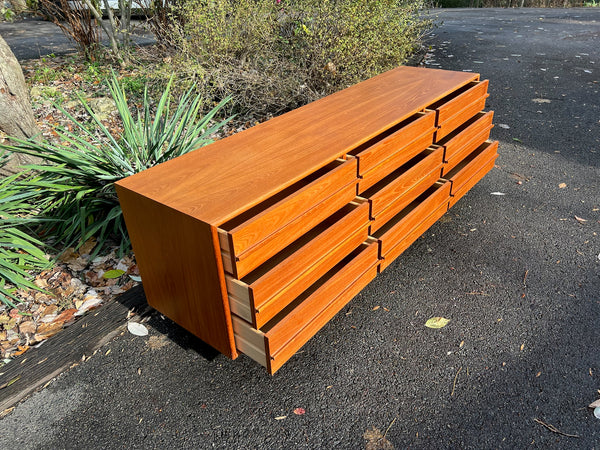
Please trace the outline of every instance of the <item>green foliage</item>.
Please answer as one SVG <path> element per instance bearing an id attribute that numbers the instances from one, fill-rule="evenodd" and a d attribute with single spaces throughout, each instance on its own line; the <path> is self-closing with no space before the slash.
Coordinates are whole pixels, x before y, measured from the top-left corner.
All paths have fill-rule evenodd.
<path id="1" fill-rule="evenodd" d="M 42 269 L 48 267 L 49 263 L 42 249 L 44 245 L 29 233 L 26 226 L 29 222 L 27 218 L 31 210 L 30 201 L 32 194 L 19 188 L 18 180 L 19 174 L 0 179 L 0 301 L 14 308 L 14 301 L 20 301 L 14 294 L 15 289 L 38 289 L 30 280 L 27 270 Z M 0 156 L 0 167 L 5 166 L 7 154 L 3 152 Z"/>
<path id="2" fill-rule="evenodd" d="M 293 31 L 287 36 L 290 44 L 283 46 L 299 67 L 309 75 L 313 89 L 319 92 L 328 93 L 351 85 L 397 66 L 403 62 L 416 50 L 423 35 L 430 27 L 432 23 L 418 18 L 418 14 L 427 4 L 421 0 L 366 0 L 358 2 L 351 0 L 304 0 L 297 2 L 290 2 L 290 13 L 285 16 L 287 29 Z"/>
<path id="3" fill-rule="evenodd" d="M 145 90 L 142 107 L 135 116 L 131 113 L 123 87 L 113 73 L 109 88 L 120 116 L 123 131 L 118 135 L 108 129 L 98 118 L 84 99 L 79 97 L 80 102 L 91 119 L 91 124 L 78 120 L 61 107 L 57 106 L 70 122 L 69 127 L 56 127 L 57 142 L 12 139 L 16 145 L 0 144 L 0 148 L 45 158 L 44 164 L 26 166 L 37 175 L 21 182 L 22 189 L 35 195 L 35 203 L 47 221 L 42 223 L 44 236 L 54 239 L 66 247 L 79 246 L 93 236 L 98 239 L 97 254 L 110 237 L 115 237 L 123 252 L 129 248 L 129 240 L 114 187 L 116 181 L 212 142 L 211 135 L 227 123 L 229 119 L 213 124 L 212 119 L 229 99 L 223 100 L 205 116 L 200 118 L 201 98 L 193 95 L 192 88 L 184 93 L 174 108 L 171 104 L 171 81 L 167 85 L 157 105 L 153 106 Z"/>
<path id="4" fill-rule="evenodd" d="M 425 0 L 367 0 L 359 2 L 351 0 L 263 0 L 183 0 L 170 6 L 170 30 L 161 34 L 185 57 L 180 69 L 195 72 L 200 90 L 207 99 L 220 98 L 225 95 L 234 95 L 233 111 L 245 117 L 254 114 L 261 117 L 284 112 L 399 65 L 418 47 L 421 37 L 431 27 L 431 22 L 422 18 L 419 12 L 426 7 Z"/>

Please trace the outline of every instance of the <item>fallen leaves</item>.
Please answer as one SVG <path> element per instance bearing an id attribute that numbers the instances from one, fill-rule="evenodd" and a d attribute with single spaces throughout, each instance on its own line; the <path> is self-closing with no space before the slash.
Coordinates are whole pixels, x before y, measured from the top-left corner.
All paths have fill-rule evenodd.
<path id="1" fill-rule="evenodd" d="M 147 327 L 142 324 L 137 322 L 129 321 L 127 325 L 128 331 L 132 334 L 138 336 L 146 336 L 148 335 L 148 331 Z"/>
<path id="2" fill-rule="evenodd" d="M 584 219 L 575 215 L 574 217 L 579 223 L 584 224 L 587 222 L 587 219 Z"/>
<path id="3" fill-rule="evenodd" d="M 567 184 L 563 182 L 561 183 L 557 186 L 561 189 L 563 189 L 567 187 Z"/>
<path id="4" fill-rule="evenodd" d="M 40 292 L 33 290 L 16 290 L 15 294 L 20 301 L 17 308 L 9 309 L 0 309 L 0 356 L 4 359 L 22 354 L 24 349 L 44 341 L 75 321 L 80 316 L 100 306 L 109 299 L 135 286 L 138 279 L 139 271 L 133 255 L 118 258 L 116 249 L 104 256 L 90 259 L 90 254 L 96 246 L 96 240 L 90 239 L 78 249 L 69 248 L 57 259 L 57 263 L 50 269 L 37 274 L 32 282 L 45 292 Z"/>
<path id="5" fill-rule="evenodd" d="M 365 446 L 366 450 L 393 450 L 394 448 L 393 444 L 388 440 L 386 439 L 385 435 L 379 429 L 375 427 L 371 427 L 371 429 L 367 429 L 363 434 L 363 438 L 367 441 Z"/>
<path id="6" fill-rule="evenodd" d="M 108 279 L 113 279 L 121 277 L 125 272 L 124 270 L 116 269 L 112 270 L 110 270 L 106 272 L 105 271 L 101 278 Z"/>
<path id="7" fill-rule="evenodd" d="M 296 415 L 304 415 L 306 412 L 304 408 L 298 407 L 299 408 L 295 408 L 293 412 Z"/>
<path id="8" fill-rule="evenodd" d="M 432 317 L 426 321 L 425 326 L 429 328 L 436 329 L 442 328 L 446 326 L 450 321 L 451 320 L 443 317 Z"/>

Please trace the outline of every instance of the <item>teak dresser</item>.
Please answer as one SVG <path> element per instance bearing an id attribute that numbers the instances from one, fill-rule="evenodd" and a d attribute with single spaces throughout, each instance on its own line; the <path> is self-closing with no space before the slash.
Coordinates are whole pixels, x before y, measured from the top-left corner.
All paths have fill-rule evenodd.
<path id="1" fill-rule="evenodd" d="M 479 74 L 407 67 L 400 67 L 116 183 L 117 189 L 149 304 L 221 352 L 235 359 L 241 351 L 274 373 L 370 281 L 381 272 L 494 166 L 498 144 L 488 140 L 494 112 L 484 112 L 488 82 L 479 80 Z"/>

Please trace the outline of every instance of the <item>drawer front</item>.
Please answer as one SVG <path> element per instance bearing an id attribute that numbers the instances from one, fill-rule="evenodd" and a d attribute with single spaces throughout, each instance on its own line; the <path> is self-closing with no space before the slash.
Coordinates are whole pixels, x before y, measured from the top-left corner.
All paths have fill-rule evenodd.
<path id="1" fill-rule="evenodd" d="M 287 189 L 219 227 L 227 233 L 228 243 L 223 250 L 240 259 L 247 250 L 260 243 L 267 237 L 310 210 L 315 204 L 326 201 L 339 190 L 343 187 L 355 182 L 357 175 L 357 161 L 353 156 L 346 160 L 338 159 Z"/>
<path id="2" fill-rule="evenodd" d="M 368 237 L 369 217 L 369 203 L 363 199 L 358 199 L 354 202 L 347 205 L 245 277 L 241 281 L 227 276 L 226 281 L 229 297 L 245 303 L 244 311 L 248 311 L 249 315 L 240 315 L 258 328 L 262 326 L 341 260 Z"/>
<path id="3" fill-rule="evenodd" d="M 275 372 L 313 336 L 346 304 L 376 276 L 378 268 L 378 244 L 376 240 L 369 240 L 349 255 L 314 284 L 299 298 L 264 327 L 259 330 L 254 329 L 250 324 L 234 316 L 234 335 L 238 349 L 267 367 L 271 374 Z"/>
<path id="4" fill-rule="evenodd" d="M 359 193 L 362 193 L 393 172 L 404 164 L 408 162 L 426 149 L 431 146 L 433 139 L 434 133 L 432 132 L 421 136 L 402 149 L 391 156 L 380 164 L 360 176 L 359 183 Z"/>
<path id="5" fill-rule="evenodd" d="M 438 125 L 438 129 L 436 133 L 435 140 L 438 141 L 444 138 L 466 122 L 470 118 L 485 108 L 486 100 L 487 97 L 482 97 L 474 102 L 464 106 L 466 107 L 456 114 Z"/>
<path id="6" fill-rule="evenodd" d="M 451 207 L 461 198 L 494 167 L 496 158 L 497 158 L 498 154 L 495 154 L 492 159 L 485 163 L 481 169 L 474 174 L 461 188 L 456 191 L 450 199 L 449 207 Z"/>
<path id="7" fill-rule="evenodd" d="M 382 271 L 386 268 L 399 256 L 440 218 L 448 211 L 448 202 L 443 203 L 421 222 L 415 227 L 399 242 L 393 247 L 385 253 L 383 253 L 383 259 L 380 264 L 380 271 Z"/>
<path id="8" fill-rule="evenodd" d="M 314 207 L 277 230 L 261 241 L 259 245 L 255 245 L 236 258 L 233 254 L 230 259 L 231 271 L 227 270 L 236 278 L 240 279 L 248 274 L 302 236 L 308 231 L 354 199 L 356 194 L 356 183 L 344 187 L 325 200 L 315 205 Z"/>
<path id="9" fill-rule="evenodd" d="M 438 126 L 457 114 L 463 110 L 465 106 L 471 104 L 487 95 L 487 91 L 489 82 L 487 79 L 482 81 L 474 81 L 461 88 L 439 101 L 429 107 L 429 109 L 434 109 L 437 113 L 437 124 Z"/>
<path id="10" fill-rule="evenodd" d="M 442 171 L 442 177 L 446 176 L 452 170 L 462 161 L 470 154 L 474 151 L 487 140 L 488 140 L 490 132 L 489 130 L 485 130 L 473 138 L 473 140 L 463 147 L 448 160 L 444 164 Z"/>
<path id="11" fill-rule="evenodd" d="M 411 231 L 427 218 L 432 212 L 437 210 L 441 205 L 448 204 L 450 197 L 450 182 L 439 182 L 430 188 L 403 210 L 374 235 L 380 242 L 380 256 L 382 257 L 409 235 Z"/>
<path id="12" fill-rule="evenodd" d="M 373 221 L 371 223 L 370 231 L 371 235 L 384 226 L 389 221 L 401 211 L 409 205 L 418 197 L 434 185 L 439 180 L 439 172 L 436 170 L 421 180 L 414 186 L 404 194 L 399 197 L 385 209 L 373 217 Z"/>
<path id="13" fill-rule="evenodd" d="M 456 166 L 453 170 L 449 172 L 446 178 L 452 183 L 450 195 L 454 195 L 472 176 L 497 153 L 498 145 L 498 141 L 486 141 Z"/>
<path id="14" fill-rule="evenodd" d="M 467 122 L 455 130 L 443 139 L 436 142 L 437 145 L 444 146 L 445 150 L 444 161 L 447 162 L 457 154 L 461 152 L 463 148 L 471 143 L 478 136 L 483 132 L 487 131 L 489 132 L 493 126 L 492 122 L 493 118 L 493 111 L 487 112 L 479 112 Z"/>
<path id="15" fill-rule="evenodd" d="M 416 114 L 374 139 L 362 145 L 357 149 L 350 153 L 358 159 L 358 171 L 359 175 L 366 173 L 391 156 L 401 151 L 417 139 L 422 139 L 423 135 L 431 135 L 431 140 L 422 148 L 424 149 L 433 142 L 433 134 L 436 129 L 435 121 L 436 115 L 435 111 L 425 111 Z"/>
<path id="16" fill-rule="evenodd" d="M 413 187 L 421 180 L 436 171 L 439 178 L 443 161 L 443 147 L 437 147 L 428 149 L 375 185 L 364 193 L 364 197 L 369 198 L 371 205 L 371 216 L 375 217 Z"/>

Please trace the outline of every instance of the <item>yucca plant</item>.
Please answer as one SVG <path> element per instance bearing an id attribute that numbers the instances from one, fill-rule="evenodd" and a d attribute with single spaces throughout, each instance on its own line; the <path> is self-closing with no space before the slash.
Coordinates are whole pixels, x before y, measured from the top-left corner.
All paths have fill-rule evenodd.
<path id="1" fill-rule="evenodd" d="M 17 185 L 19 174 L 4 178 L 0 178 L 0 301 L 14 308 L 14 301 L 20 302 L 13 292 L 18 288 L 27 289 L 38 289 L 36 285 L 32 283 L 28 270 L 41 270 L 48 267 L 50 263 L 43 252 L 44 244 L 27 232 L 28 217 L 32 211 L 32 207 L 29 201 L 32 197 L 31 193 L 21 191 Z M 4 153 L 0 155 L 0 168 L 5 164 L 7 155 Z"/>
<path id="2" fill-rule="evenodd" d="M 207 114 L 201 117 L 202 98 L 194 94 L 194 86 L 183 94 L 175 107 L 171 106 L 171 79 L 154 109 L 145 88 L 142 107 L 133 116 L 123 88 L 114 73 L 108 84 L 122 123 L 122 133 L 115 135 L 105 126 L 83 98 L 79 95 L 79 100 L 92 120 L 88 123 L 80 122 L 63 108 L 56 105 L 70 123 L 70 127 L 57 126 L 54 130 L 57 138 L 56 142 L 12 139 L 14 145 L 0 145 L 7 150 L 37 156 L 45 160 L 42 164 L 26 166 L 35 176 L 20 183 L 23 189 L 36 194 L 37 205 L 47 221 L 42 223 L 42 234 L 65 247 L 78 247 L 93 236 L 99 241 L 93 256 L 101 252 L 108 238 L 115 238 L 122 252 L 126 251 L 130 245 L 114 185 L 118 180 L 213 142 L 211 136 L 232 118 L 213 123 L 214 117 L 230 99 L 224 99 Z"/>

